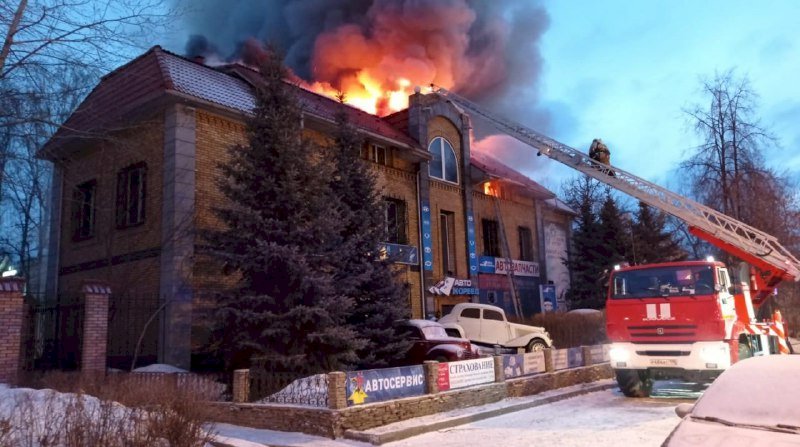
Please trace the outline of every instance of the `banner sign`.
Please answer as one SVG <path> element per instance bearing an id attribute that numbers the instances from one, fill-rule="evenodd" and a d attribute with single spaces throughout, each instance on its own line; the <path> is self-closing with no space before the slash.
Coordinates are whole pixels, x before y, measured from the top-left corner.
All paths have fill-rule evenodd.
<path id="1" fill-rule="evenodd" d="M 575 348 L 553 350 L 553 366 L 555 370 L 564 369 L 583 366 L 583 359 L 581 347 Z"/>
<path id="2" fill-rule="evenodd" d="M 479 261 L 478 268 L 479 272 L 483 273 L 498 274 L 506 274 L 509 270 L 516 276 L 539 277 L 539 264 L 535 262 L 516 260 L 509 260 L 502 258 L 487 256 L 481 256 Z"/>
<path id="3" fill-rule="evenodd" d="M 466 279 L 458 279 L 450 277 L 447 277 L 436 284 L 430 287 L 428 291 L 436 295 L 479 295 L 479 289 L 473 286 L 473 281 Z"/>
<path id="4" fill-rule="evenodd" d="M 419 261 L 417 247 L 413 246 L 399 244 L 387 243 L 383 242 L 379 246 L 380 259 L 388 259 L 390 262 L 402 264 L 418 265 Z"/>
<path id="5" fill-rule="evenodd" d="M 494 382 L 495 378 L 494 367 L 494 359 L 490 357 L 483 358 L 438 364 L 438 375 L 437 379 L 438 389 L 442 391 L 461 388 L 474 385 Z"/>
<path id="6" fill-rule="evenodd" d="M 546 371 L 543 351 L 540 351 L 523 354 L 503 355 L 503 366 L 504 374 L 506 379 L 524 376 L 541 373 Z"/>
<path id="7" fill-rule="evenodd" d="M 431 225 L 431 216 L 430 207 L 426 199 L 421 204 L 421 209 L 423 252 L 423 269 L 427 271 L 433 271 L 433 259 Z"/>
<path id="8" fill-rule="evenodd" d="M 470 276 L 476 275 L 478 272 L 478 260 L 476 248 L 474 221 L 472 214 L 467 217 L 467 232 L 468 246 L 469 266 Z"/>
<path id="9" fill-rule="evenodd" d="M 425 394 L 425 382 L 423 365 L 349 372 L 346 373 L 346 391 L 348 406 L 359 405 Z"/>
<path id="10" fill-rule="evenodd" d="M 552 284 L 548 284 L 546 285 L 539 285 L 540 297 L 540 301 L 541 309 L 543 313 L 550 313 L 555 312 L 558 308 L 557 300 L 556 295 L 556 286 Z"/>

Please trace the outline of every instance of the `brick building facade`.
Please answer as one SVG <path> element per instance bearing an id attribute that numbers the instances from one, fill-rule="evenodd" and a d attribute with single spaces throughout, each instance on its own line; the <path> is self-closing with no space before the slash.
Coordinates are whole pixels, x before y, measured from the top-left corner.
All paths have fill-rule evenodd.
<path id="1" fill-rule="evenodd" d="M 106 281 L 117 296 L 156 295 L 163 310 L 157 335 L 159 361 L 189 368 L 191 353 L 204 341 L 203 317 L 213 305 L 213 292 L 232 282 L 203 252 L 197 235 L 203 230 L 221 225 L 211 210 L 226 203 L 216 184 L 229 147 L 245 141 L 245 120 L 254 103 L 252 88 L 258 77 L 252 69 L 238 65 L 210 67 L 155 47 L 104 78 L 39 154 L 55 163 L 47 283 L 48 294 L 78 290 L 86 279 Z M 445 312 L 456 303 L 469 300 L 495 303 L 513 312 L 512 294 L 526 315 L 540 310 L 538 286 L 552 280 L 562 292 L 569 282 L 560 259 L 565 258 L 571 214 L 547 189 L 489 157 L 470 152 L 469 117 L 435 94 L 412 94 L 408 108 L 383 119 L 299 88 L 304 132 L 323 146 L 330 144 L 336 111 L 343 109 L 365 139 L 362 156 L 374 168 L 386 204 L 388 237 L 386 248 L 409 286 L 408 306 L 414 318 Z M 518 274 L 510 276 L 481 266 L 493 262 L 514 267 Z M 561 244 L 550 244 L 547 236 L 559 238 Z"/>

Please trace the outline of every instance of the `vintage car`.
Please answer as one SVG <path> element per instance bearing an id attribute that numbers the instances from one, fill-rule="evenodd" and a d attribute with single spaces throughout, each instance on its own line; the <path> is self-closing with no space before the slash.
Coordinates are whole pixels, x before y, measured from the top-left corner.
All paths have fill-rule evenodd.
<path id="1" fill-rule="evenodd" d="M 450 313 L 438 320 L 444 327 L 448 334 L 461 336 L 480 346 L 497 347 L 515 350 L 524 348 L 526 352 L 537 351 L 552 347 L 552 341 L 548 333 L 541 327 L 512 323 L 508 321 L 502 308 L 486 304 L 468 303 L 460 303 L 455 305 Z"/>
<path id="2" fill-rule="evenodd" d="M 403 320 L 396 323 L 397 333 L 413 342 L 404 360 L 403 364 L 420 364 L 427 360 L 434 360 L 442 362 L 465 360 L 479 357 L 478 353 L 467 339 L 449 336 L 441 325 L 434 321 L 415 319 Z"/>

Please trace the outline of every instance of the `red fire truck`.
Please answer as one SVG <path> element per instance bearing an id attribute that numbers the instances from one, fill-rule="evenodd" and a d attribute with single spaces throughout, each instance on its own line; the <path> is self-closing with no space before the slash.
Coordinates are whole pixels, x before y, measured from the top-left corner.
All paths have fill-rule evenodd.
<path id="1" fill-rule="evenodd" d="M 773 315 L 761 315 L 760 309 L 782 281 L 800 281 L 800 262 L 772 236 L 719 212 L 587 155 L 517 123 L 494 115 L 468 100 L 439 87 L 432 86 L 432 91 L 449 100 L 457 106 L 485 119 L 505 133 L 538 150 L 538 155 L 545 155 L 684 221 L 692 234 L 743 261 L 733 272 L 723 263 L 712 260 L 695 261 L 616 267 L 610 276 L 606 310 L 608 336 L 612 342 L 610 357 L 620 388 L 626 396 L 647 397 L 652 389 L 652 378 L 673 377 L 712 379 L 737 360 L 750 356 L 788 353 L 790 349 L 786 341 L 786 330 L 778 311 Z"/>

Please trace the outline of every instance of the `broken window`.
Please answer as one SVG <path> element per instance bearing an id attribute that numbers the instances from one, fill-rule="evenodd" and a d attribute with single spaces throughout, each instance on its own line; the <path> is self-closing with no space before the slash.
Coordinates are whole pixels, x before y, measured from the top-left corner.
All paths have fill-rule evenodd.
<path id="1" fill-rule="evenodd" d="M 73 223 L 73 240 L 81 240 L 88 239 L 94 236 L 97 184 L 97 180 L 91 180 L 77 185 L 73 193 L 72 221 Z"/>
<path id="2" fill-rule="evenodd" d="M 137 163 L 119 171 L 117 177 L 116 220 L 117 228 L 124 228 L 138 225 L 143 223 L 145 219 L 146 177 L 147 168 L 145 163 Z"/>

